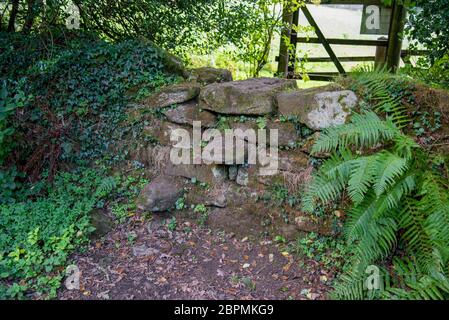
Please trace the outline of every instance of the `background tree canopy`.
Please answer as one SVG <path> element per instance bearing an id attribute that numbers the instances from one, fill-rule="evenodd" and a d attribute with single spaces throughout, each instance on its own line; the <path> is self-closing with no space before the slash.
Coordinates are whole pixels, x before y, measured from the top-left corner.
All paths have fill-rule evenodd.
<path id="1" fill-rule="evenodd" d="M 225 43 L 237 43 L 244 35 L 253 31 L 254 22 L 260 21 L 260 7 L 264 8 L 279 1 L 265 1 L 250 0 L 236 1 L 214 0 L 116 0 L 85 1 L 73 0 L 79 10 L 81 17 L 81 30 L 94 32 L 111 40 L 119 40 L 132 37 L 143 36 L 164 48 L 180 54 L 193 50 L 197 52 L 205 52 Z M 63 24 L 69 15 L 65 9 L 71 1 L 63 0 L 30 0 L 26 1 L 12 0 L 1 7 L 0 16 L 0 30 L 7 30 L 11 32 L 19 30 L 27 34 L 33 30 L 44 31 Z"/>
<path id="2" fill-rule="evenodd" d="M 409 22 L 407 26 L 407 32 L 411 39 L 422 44 L 431 51 L 429 56 L 432 62 L 444 57 L 449 51 L 449 0 L 417 0 L 412 8 L 410 8 Z"/>

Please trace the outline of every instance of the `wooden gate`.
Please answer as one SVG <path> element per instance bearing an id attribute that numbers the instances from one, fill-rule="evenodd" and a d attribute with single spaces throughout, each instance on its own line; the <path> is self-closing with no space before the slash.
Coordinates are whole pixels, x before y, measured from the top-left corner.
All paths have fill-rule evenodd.
<path id="1" fill-rule="evenodd" d="M 339 72 L 319 72 L 309 73 L 308 76 L 311 80 L 320 80 L 327 81 L 332 80 L 335 76 L 348 74 L 341 62 L 374 61 L 378 64 L 386 65 L 389 70 L 394 71 L 398 68 L 401 57 L 405 58 L 408 56 L 421 54 L 422 52 L 401 51 L 402 45 L 401 33 L 403 32 L 406 13 L 405 7 L 401 4 L 399 0 L 393 0 L 390 17 L 389 26 L 387 26 L 388 36 L 375 40 L 349 39 L 332 39 L 326 38 L 307 7 L 303 6 L 298 10 L 292 13 L 284 12 L 283 19 L 286 24 L 299 25 L 299 10 L 301 10 L 311 26 L 315 29 L 316 37 L 312 38 L 299 37 L 293 29 L 285 30 L 281 38 L 281 44 L 279 56 L 277 57 L 278 65 L 278 74 L 293 78 L 301 79 L 303 75 L 295 73 L 295 66 L 298 59 L 296 56 L 296 48 L 298 43 L 318 43 L 322 44 L 329 57 L 312 57 L 307 59 L 307 62 L 333 62 Z M 377 48 L 376 52 L 376 56 L 338 57 L 332 49 L 331 45 L 340 45 L 373 46 Z M 321 0 L 321 4 L 346 5 L 353 5 L 376 6 L 380 8 L 387 8 L 383 5 L 381 0 Z M 282 43 L 283 36 L 290 38 L 291 50 L 289 51 L 287 45 Z"/>

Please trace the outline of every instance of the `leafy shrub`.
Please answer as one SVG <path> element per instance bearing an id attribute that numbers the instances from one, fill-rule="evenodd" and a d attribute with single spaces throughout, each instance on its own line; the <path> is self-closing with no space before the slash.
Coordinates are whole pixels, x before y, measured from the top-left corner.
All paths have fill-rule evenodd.
<path id="1" fill-rule="evenodd" d="M 63 271 L 69 255 L 74 249 L 87 241 L 87 236 L 94 229 L 90 226 L 89 213 L 103 199 L 109 197 L 112 190 L 105 191 L 108 179 L 102 178 L 104 173 L 91 169 L 86 170 L 70 173 L 61 173 L 56 176 L 53 185 L 46 185 L 41 182 L 28 187 L 37 193 L 25 196 L 14 203 L 0 205 L 0 297 L 7 298 L 23 298 L 31 293 L 37 298 L 50 298 L 54 297 L 64 275 Z"/>
<path id="2" fill-rule="evenodd" d="M 19 173 L 16 167 L 13 166 L 7 170 L 0 170 L 0 204 L 13 203 L 15 202 L 17 197 L 21 197 L 24 191 L 20 182 L 20 178 L 23 178 L 23 174 Z"/>
<path id="3" fill-rule="evenodd" d="M 392 298 L 444 298 L 449 296 L 449 218 L 448 165 L 446 158 L 428 154 L 415 143 L 413 139 L 402 134 L 391 118 L 382 121 L 375 113 L 368 111 L 362 114 L 354 115 L 350 123 L 344 126 L 327 129 L 319 138 L 313 148 L 313 153 L 330 152 L 334 155 L 323 164 L 303 198 L 303 209 L 312 213 L 318 201 L 324 203 L 332 202 L 344 197 L 350 203 L 349 220 L 346 224 L 345 232 L 348 243 L 356 248 L 351 270 L 336 287 L 335 295 L 340 298 L 388 297 Z M 393 257 L 394 261 L 391 273 L 393 280 L 385 286 L 385 291 L 364 291 L 365 271 L 368 266 L 386 262 Z"/>
<path id="4" fill-rule="evenodd" d="M 412 41 L 412 45 L 423 44 L 430 52 L 428 57 L 431 62 L 431 64 L 449 53 L 449 0 L 415 0 L 413 1 L 408 1 L 410 5 L 409 12 L 409 20 L 406 26 L 406 32 L 408 36 Z"/>
<path id="5" fill-rule="evenodd" d="M 445 56 L 437 60 L 431 65 L 425 60 L 419 60 L 416 68 L 410 65 L 406 65 L 402 71 L 412 77 L 418 81 L 435 87 L 439 87 L 447 89 L 449 88 L 449 54 L 446 54 Z"/>
<path id="6" fill-rule="evenodd" d="M 130 40 L 112 44 L 84 34 L 68 33 L 61 37 L 57 33 L 52 41 L 41 35 L 28 36 L 0 33 L 0 88 L 1 106 L 0 121 L 1 143 L 0 174 L 0 298 L 53 298 L 61 282 L 69 255 L 77 248 L 88 241 L 87 236 L 91 230 L 89 214 L 93 208 L 103 208 L 107 205 L 119 209 L 124 218 L 132 208 L 132 200 L 145 181 L 128 176 L 125 180 L 115 177 L 104 178 L 109 170 L 109 164 L 122 160 L 126 155 L 119 147 L 124 136 L 130 133 L 133 127 L 123 125 L 127 119 L 127 108 L 134 97 L 133 93 L 143 87 L 148 94 L 158 87 L 175 80 L 177 76 L 166 71 L 164 52 L 140 40 Z M 66 173 L 60 169 L 67 167 L 78 168 Z M 93 164 L 99 169 L 86 169 Z"/>
<path id="7" fill-rule="evenodd" d="M 13 148 L 14 144 L 11 138 L 14 132 L 14 127 L 11 121 L 11 117 L 16 109 L 24 107 L 31 100 L 31 96 L 26 96 L 22 88 L 24 84 L 23 78 L 17 82 L 3 80 L 0 87 L 0 166 L 4 163 L 5 159 L 9 154 Z"/>
<path id="8" fill-rule="evenodd" d="M 119 124 L 126 119 L 126 110 L 132 98 L 126 93 L 131 89 L 145 85 L 152 90 L 163 84 L 174 80 L 175 76 L 166 74 L 164 62 L 163 52 L 141 40 L 129 40 L 113 44 L 86 36 L 70 37 L 66 42 L 59 40 L 55 43 L 37 36 L 24 37 L 0 33 L 0 64 L 1 76 L 15 82 L 22 81 L 20 89 L 24 97 L 34 96 L 33 101 L 25 100 L 20 117 L 13 117 L 11 121 L 16 129 L 17 144 L 15 161 L 30 175 L 36 178 L 46 166 L 52 166 L 51 173 L 56 172 L 59 160 L 76 161 L 105 157 L 114 162 L 118 157 L 107 156 L 112 146 L 124 136 L 129 128 L 120 129 Z M 38 42 L 42 48 L 42 41 L 47 41 L 48 49 L 30 53 Z M 127 155 L 121 152 L 122 157 Z"/>

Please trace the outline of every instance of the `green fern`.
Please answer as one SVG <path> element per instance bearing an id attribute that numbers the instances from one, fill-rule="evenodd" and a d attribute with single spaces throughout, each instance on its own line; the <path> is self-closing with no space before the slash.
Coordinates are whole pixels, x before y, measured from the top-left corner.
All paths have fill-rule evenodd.
<path id="1" fill-rule="evenodd" d="M 338 201 L 345 192 L 351 201 L 345 231 L 348 242 L 354 249 L 354 255 L 350 272 L 344 275 L 335 289 L 334 296 L 345 299 L 380 298 L 394 297 L 402 299 L 426 298 L 433 299 L 441 299 L 449 296 L 448 276 L 449 262 L 449 201 L 446 163 L 439 158 L 432 158 L 409 137 L 403 135 L 395 122 L 390 118 L 383 120 L 373 112 L 369 111 L 362 114 L 355 114 L 347 125 L 328 129 L 321 134 L 313 149 L 314 152 L 331 152 L 333 156 L 322 165 L 304 195 L 302 201 L 303 210 L 311 213 L 319 202 L 325 204 Z M 397 247 L 402 248 L 401 258 L 395 261 L 396 269 L 404 271 L 406 261 L 412 261 L 416 277 L 401 278 L 393 284 L 385 284 L 385 290 L 376 293 L 364 291 L 361 281 L 365 276 L 364 269 L 371 265 L 385 264 L 388 257 L 397 257 Z"/>
<path id="2" fill-rule="evenodd" d="M 365 148 L 374 148 L 379 143 L 390 140 L 401 134 L 400 130 L 395 125 L 391 120 L 382 121 L 377 114 L 371 111 L 367 111 L 363 114 L 354 114 L 350 123 L 344 126 L 339 126 L 326 129 L 320 134 L 320 138 L 314 145 L 312 149 L 312 153 L 324 153 L 335 152 L 347 148 L 348 146 L 352 146 L 358 149 Z"/>
<path id="3" fill-rule="evenodd" d="M 401 88 L 405 88 L 409 85 L 407 79 L 401 76 L 394 76 L 388 71 L 386 67 L 382 68 L 373 68 L 367 67 L 353 73 L 351 77 L 355 83 L 356 88 L 369 95 L 369 99 L 371 103 L 372 107 L 375 112 L 384 113 L 395 123 L 397 127 L 401 128 L 406 125 L 409 121 L 407 113 L 407 108 L 402 103 L 402 101 L 406 95 L 406 91 L 391 92 L 391 88 L 397 86 Z"/>
<path id="4" fill-rule="evenodd" d="M 116 181 L 114 177 L 105 177 L 101 182 L 96 191 L 97 196 L 102 197 L 103 197 L 107 195 L 113 191 L 116 187 L 117 185 Z"/>

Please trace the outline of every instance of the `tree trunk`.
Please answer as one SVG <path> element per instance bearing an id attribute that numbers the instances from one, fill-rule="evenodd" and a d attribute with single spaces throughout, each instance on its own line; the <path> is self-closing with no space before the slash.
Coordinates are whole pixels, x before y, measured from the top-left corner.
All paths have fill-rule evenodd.
<path id="1" fill-rule="evenodd" d="M 16 19 L 19 9 L 19 0 L 12 0 L 12 9 L 10 15 L 7 32 L 15 32 L 15 25 Z"/>
<path id="2" fill-rule="evenodd" d="M 291 34 L 291 28 L 293 21 L 293 13 L 289 5 L 285 2 L 283 7 L 282 20 L 284 24 L 284 27 L 281 33 L 280 42 L 279 59 L 278 66 L 277 75 L 282 77 L 286 77 L 288 73 L 289 55 L 289 49 L 288 42 L 290 38 Z"/>
<path id="3" fill-rule="evenodd" d="M 36 14 L 37 11 L 35 7 L 36 3 L 36 0 L 28 0 L 27 3 L 27 14 L 25 20 L 25 22 L 23 28 L 23 33 L 28 34 L 29 34 L 31 30 L 34 23 L 35 18 Z"/>

